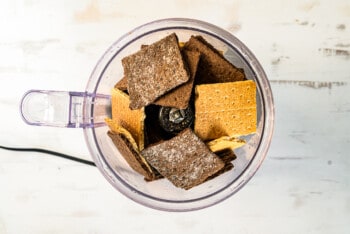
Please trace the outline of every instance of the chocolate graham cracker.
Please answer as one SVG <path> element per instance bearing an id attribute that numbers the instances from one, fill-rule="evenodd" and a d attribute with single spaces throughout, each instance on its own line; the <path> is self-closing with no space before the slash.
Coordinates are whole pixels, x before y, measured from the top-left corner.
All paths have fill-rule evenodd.
<path id="1" fill-rule="evenodd" d="M 206 181 L 210 180 L 232 169 L 233 169 L 234 166 L 232 162 L 235 158 L 236 160 L 236 156 L 233 151 L 233 150 L 229 149 L 225 149 L 214 153 L 224 162 L 225 166 L 220 170 L 207 178 Z"/>
<path id="2" fill-rule="evenodd" d="M 123 91 L 127 91 L 127 84 L 128 82 L 126 77 L 125 76 L 115 84 L 114 88 L 116 88 Z"/>
<path id="3" fill-rule="evenodd" d="M 225 164 L 227 164 L 231 162 L 237 158 L 233 150 L 229 149 L 225 149 L 220 151 L 219 151 L 215 153 Z"/>
<path id="4" fill-rule="evenodd" d="M 207 42 L 206 42 L 204 38 L 200 36 L 192 36 L 188 42 L 184 46 L 185 49 L 197 51 L 201 53 L 201 58 L 198 67 L 196 77 L 196 84 L 202 84 L 217 83 L 237 81 L 241 81 L 245 79 L 245 75 L 242 69 L 237 68 L 226 59 L 215 49 Z"/>
<path id="5" fill-rule="evenodd" d="M 225 164 L 218 156 L 211 152 L 203 142 L 194 134 L 190 128 L 187 128 L 171 139 L 155 144 L 144 149 L 141 153 L 150 164 L 162 175 L 170 181 L 176 186 L 187 190 L 205 181 L 210 176 L 214 174 L 223 168 L 224 168 Z"/>
<path id="6" fill-rule="evenodd" d="M 232 169 L 233 169 L 234 165 L 230 162 L 229 163 L 225 163 L 224 167 L 220 170 L 207 178 L 205 181 L 211 180 L 212 179 Z"/>
<path id="7" fill-rule="evenodd" d="M 145 180 L 151 181 L 157 179 L 157 174 L 150 166 L 144 158 L 134 149 L 133 145 L 129 140 L 127 136 L 120 132 L 108 131 L 108 135 L 112 140 L 114 144 L 120 152 L 123 157 L 127 162 L 131 168 L 145 177 Z"/>
<path id="8" fill-rule="evenodd" d="M 128 92 L 130 96 L 130 109 L 139 109 L 151 103 L 164 94 L 174 88 L 188 81 L 189 77 L 188 71 L 185 63 L 183 60 L 180 50 L 177 37 L 175 33 L 174 33 L 154 43 L 143 48 L 139 51 L 122 59 L 122 63 L 124 70 L 124 74 L 127 78 L 128 82 Z"/>
<path id="9" fill-rule="evenodd" d="M 190 79 L 185 83 L 179 86 L 165 94 L 156 100 L 156 101 L 153 103 L 158 105 L 165 106 L 174 107 L 178 109 L 186 109 L 188 106 L 189 102 L 192 92 L 193 85 L 195 77 L 198 64 L 200 57 L 200 53 L 196 51 L 183 50 L 182 53 L 184 59 L 188 66 L 190 74 Z"/>

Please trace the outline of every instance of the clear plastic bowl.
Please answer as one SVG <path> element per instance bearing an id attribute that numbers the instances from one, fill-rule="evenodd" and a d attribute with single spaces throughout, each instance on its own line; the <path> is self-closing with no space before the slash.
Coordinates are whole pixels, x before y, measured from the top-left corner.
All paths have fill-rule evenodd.
<path id="1" fill-rule="evenodd" d="M 236 158 L 233 169 L 215 178 L 189 190 L 183 190 L 172 185 L 168 180 L 163 179 L 147 183 L 142 176 L 132 170 L 128 165 L 107 135 L 108 126 L 88 127 L 84 129 L 85 138 L 96 165 L 108 181 L 120 192 L 136 202 L 151 208 L 168 211 L 187 211 L 201 209 L 215 204 L 226 199 L 236 193 L 251 179 L 262 163 L 267 153 L 271 141 L 274 124 L 274 107 L 271 89 L 267 78 L 259 62 L 245 45 L 230 33 L 216 26 L 199 20 L 175 18 L 176 19 L 164 19 L 145 24 L 127 33 L 113 44 L 100 59 L 91 76 L 86 89 L 87 94 L 109 95 L 114 84 L 123 77 L 122 58 L 139 50 L 141 45 L 150 44 L 174 32 L 176 33 L 180 41 L 187 41 L 191 35 L 201 35 L 218 50 L 223 51 L 225 57 L 238 67 L 243 68 L 248 79 L 254 80 L 257 85 L 257 133 L 246 137 L 247 144 L 235 150 Z M 95 117 L 108 115 L 108 108 L 104 109 L 93 103 L 85 105 L 84 115 L 94 121 Z"/>

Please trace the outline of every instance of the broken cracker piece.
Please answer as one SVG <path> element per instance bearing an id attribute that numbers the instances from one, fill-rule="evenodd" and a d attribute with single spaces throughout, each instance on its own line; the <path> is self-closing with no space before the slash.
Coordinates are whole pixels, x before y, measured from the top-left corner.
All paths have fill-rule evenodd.
<path id="1" fill-rule="evenodd" d="M 229 149 L 233 150 L 242 146 L 246 143 L 243 139 L 241 139 L 234 137 L 228 136 L 224 136 L 208 142 L 206 144 L 212 152 L 218 152 L 225 149 Z"/>
<path id="2" fill-rule="evenodd" d="M 114 88 L 116 88 L 123 91 L 127 91 L 127 79 L 125 76 L 115 84 Z"/>
<path id="3" fill-rule="evenodd" d="M 251 134 L 256 132 L 257 117 L 256 104 L 256 85 L 254 81 L 250 80 L 222 83 L 213 84 L 197 85 L 195 89 L 196 94 L 195 105 L 195 118 L 194 131 L 204 141 L 216 139 L 225 136 L 230 136 L 234 137 Z"/>
<path id="4" fill-rule="evenodd" d="M 139 109 L 153 102 L 165 93 L 189 80 L 189 76 L 187 68 L 181 54 L 176 34 L 173 33 L 168 36 L 148 46 L 144 47 L 139 51 L 122 59 L 122 63 L 124 70 L 124 74 L 127 78 L 128 82 L 128 92 L 130 96 L 130 109 Z"/>
<path id="5" fill-rule="evenodd" d="M 190 40 L 186 43 L 184 47 L 185 49 L 197 51 L 201 53 L 201 58 L 199 63 L 197 72 L 196 77 L 196 84 L 200 84 L 219 83 L 226 82 L 241 81 L 245 79 L 245 75 L 242 69 L 237 68 L 221 55 L 218 50 L 208 43 L 203 37 L 197 36 L 191 36 Z"/>
<path id="6" fill-rule="evenodd" d="M 129 138 L 124 135 L 124 134 L 119 132 L 115 132 L 110 130 L 107 134 L 112 140 L 114 144 L 120 152 L 123 157 L 127 162 L 131 168 L 145 177 L 145 180 L 149 181 L 151 180 L 155 180 L 157 177 L 155 172 L 147 162 L 139 153 L 139 152 L 135 150 L 133 145 L 134 144 L 130 143 Z"/>
<path id="7" fill-rule="evenodd" d="M 144 149 L 141 153 L 145 158 L 158 172 L 169 180 L 177 187 L 183 188 L 187 190 L 205 181 L 210 176 L 222 169 L 225 165 L 223 161 L 216 155 L 210 151 L 207 147 L 193 132 L 190 128 L 187 128 L 171 139 L 160 143 L 155 144 Z"/>
<path id="8" fill-rule="evenodd" d="M 230 162 L 231 163 L 226 163 L 224 167 L 220 170 L 214 174 L 210 176 L 206 179 L 206 181 L 210 180 L 228 171 L 229 171 L 234 168 L 234 165 Z"/>
<path id="9" fill-rule="evenodd" d="M 210 180 L 232 169 L 233 169 L 234 166 L 232 162 L 235 158 L 236 160 L 236 156 L 233 151 L 234 150 L 229 149 L 225 149 L 214 153 L 224 162 L 225 166 L 220 170 L 214 174 L 209 177 L 208 177 L 206 181 Z"/>
<path id="10" fill-rule="evenodd" d="M 116 124 L 121 126 L 129 131 L 137 143 L 140 151 L 144 148 L 144 123 L 145 115 L 144 108 L 137 110 L 132 110 L 129 108 L 130 100 L 129 96 L 121 90 L 114 88 L 112 91 L 112 95 L 111 99 L 112 105 L 112 118 L 116 123 Z"/>
<path id="11" fill-rule="evenodd" d="M 128 141 L 131 144 L 133 151 L 134 149 L 137 153 L 138 152 L 140 151 L 138 145 L 135 140 L 131 133 L 127 130 L 118 124 L 115 120 L 107 118 L 106 117 L 105 121 L 107 124 L 109 128 L 112 132 L 117 133 L 124 135 L 124 136 Z"/>
<path id="12" fill-rule="evenodd" d="M 231 162 L 237 158 L 237 157 L 234 152 L 234 151 L 229 149 L 225 149 L 217 152 L 214 153 L 226 164 L 227 164 Z"/>

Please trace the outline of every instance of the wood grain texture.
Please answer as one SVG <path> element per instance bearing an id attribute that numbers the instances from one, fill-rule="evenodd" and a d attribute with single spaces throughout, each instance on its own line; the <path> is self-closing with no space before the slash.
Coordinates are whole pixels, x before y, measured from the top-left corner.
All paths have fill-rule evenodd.
<path id="1" fill-rule="evenodd" d="M 136 26 L 155 19 L 171 17 L 187 17 L 205 20 L 228 30 L 246 44 L 259 60 L 270 79 L 275 101 L 276 117 L 274 137 L 266 159 L 253 179 L 239 192 L 227 200 L 213 207 L 195 212 L 179 214 L 159 212 L 139 205 L 129 200 L 110 186 L 97 169 L 61 159 L 34 153 L 17 153 L 0 150 L 0 233 L 141 233 L 228 233 L 284 233 L 349 233 L 350 203 L 350 123 L 350 3 L 345 0 L 328 1 L 316 0 L 279 1 L 230 1 L 226 0 L 212 1 L 109 1 L 95 0 L 61 1 L 19 1 L 3 1 L 0 10 L 0 25 L 2 30 L 0 40 L 0 111 L 0 144 L 8 146 L 42 147 L 90 159 L 81 129 L 35 128 L 24 124 L 19 114 L 18 106 L 23 93 L 30 89 L 83 90 L 94 66 L 102 54 L 116 39 Z"/>

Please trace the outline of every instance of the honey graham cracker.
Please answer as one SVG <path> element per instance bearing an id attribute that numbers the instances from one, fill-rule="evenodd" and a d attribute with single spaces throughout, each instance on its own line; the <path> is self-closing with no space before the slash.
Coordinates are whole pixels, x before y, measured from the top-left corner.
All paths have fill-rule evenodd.
<path id="1" fill-rule="evenodd" d="M 188 69 L 182 57 L 179 46 L 177 37 L 175 32 L 164 38 L 150 45 L 143 47 L 141 50 L 122 59 L 122 63 L 124 70 L 124 75 L 126 76 L 128 83 L 128 92 L 130 96 L 130 109 L 139 109 L 151 103 L 164 94 L 174 88 L 188 81 L 189 79 L 189 74 Z"/>
<path id="2" fill-rule="evenodd" d="M 128 141 L 130 146 L 131 146 L 134 151 L 139 152 L 139 148 L 138 145 L 135 140 L 131 133 L 127 130 L 118 124 L 117 121 L 114 120 L 109 118 L 106 118 L 105 121 L 110 130 L 114 133 L 122 134 Z"/>
<path id="3" fill-rule="evenodd" d="M 245 140 L 230 136 L 223 136 L 208 142 L 206 144 L 212 152 L 217 152 L 228 149 L 233 150 L 242 146 L 246 144 Z"/>
<path id="4" fill-rule="evenodd" d="M 137 143 L 139 150 L 142 150 L 144 147 L 144 128 L 145 112 L 143 108 L 137 110 L 133 110 L 129 109 L 130 101 L 129 95 L 120 90 L 116 88 L 113 88 L 111 97 L 112 109 L 112 119 L 119 125 L 129 131 Z"/>
<path id="5" fill-rule="evenodd" d="M 237 137 L 239 136 L 251 134 L 256 132 L 257 119 L 256 102 L 256 85 L 254 81 L 250 80 L 222 83 L 198 85 L 195 88 L 196 97 L 195 98 L 195 118 L 194 131 L 204 141 L 216 139 L 225 136 Z"/>

